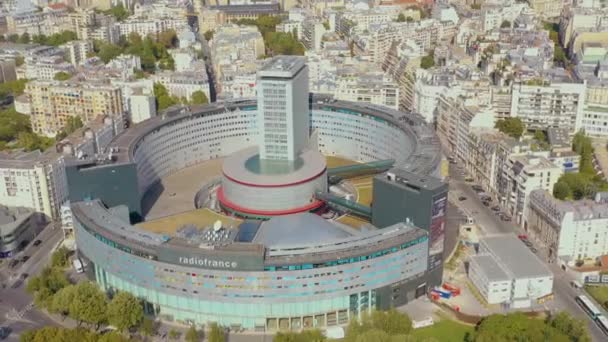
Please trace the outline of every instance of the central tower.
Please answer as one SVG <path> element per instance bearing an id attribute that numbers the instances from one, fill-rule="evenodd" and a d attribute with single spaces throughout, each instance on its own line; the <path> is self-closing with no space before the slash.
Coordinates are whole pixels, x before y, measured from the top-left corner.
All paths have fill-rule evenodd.
<path id="1" fill-rule="evenodd" d="M 317 146 L 310 146 L 310 118 L 308 81 L 308 68 L 303 57 L 289 56 L 276 56 L 263 66 L 257 73 L 257 127 L 259 131 L 257 144 L 234 153 L 225 159 L 222 168 L 222 185 L 217 191 L 217 197 L 223 210 L 240 217 L 263 219 L 275 216 L 320 210 L 324 204 L 316 195 L 327 192 L 327 167 L 325 158 L 318 150 Z"/>
<path id="2" fill-rule="evenodd" d="M 281 161 L 294 162 L 302 151 L 308 146 L 310 132 L 308 68 L 303 57 L 289 56 L 280 56 L 272 59 L 262 67 L 257 76 L 258 120 L 258 126 L 260 130 L 259 151 L 261 161 Z"/>

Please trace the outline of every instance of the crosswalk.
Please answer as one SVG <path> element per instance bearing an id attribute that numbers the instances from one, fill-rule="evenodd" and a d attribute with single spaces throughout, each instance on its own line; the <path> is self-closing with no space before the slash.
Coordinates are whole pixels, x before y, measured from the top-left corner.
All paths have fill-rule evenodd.
<path id="1" fill-rule="evenodd" d="M 18 311 L 14 308 L 13 308 L 6 313 L 6 319 L 10 321 L 18 321 L 22 320 L 26 313 L 30 311 L 33 307 L 35 303 L 31 302 L 26 306 L 22 309 L 23 310 Z"/>

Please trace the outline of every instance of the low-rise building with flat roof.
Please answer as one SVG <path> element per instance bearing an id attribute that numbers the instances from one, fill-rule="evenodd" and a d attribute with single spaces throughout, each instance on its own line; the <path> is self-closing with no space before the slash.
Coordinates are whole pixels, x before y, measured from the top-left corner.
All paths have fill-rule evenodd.
<path id="1" fill-rule="evenodd" d="M 43 225 L 43 222 L 33 209 L 22 207 L 14 207 L 0 206 L 0 258 L 4 258 L 14 256 L 17 251 L 29 242 L 31 242 L 39 232 Z"/>
<path id="2" fill-rule="evenodd" d="M 488 303 L 493 304 L 501 303 L 514 308 L 523 308 L 533 306 L 535 301 L 552 293 L 553 281 L 553 272 L 513 234 L 505 234 L 484 237 L 480 240 L 478 254 L 470 258 L 469 277 Z"/>

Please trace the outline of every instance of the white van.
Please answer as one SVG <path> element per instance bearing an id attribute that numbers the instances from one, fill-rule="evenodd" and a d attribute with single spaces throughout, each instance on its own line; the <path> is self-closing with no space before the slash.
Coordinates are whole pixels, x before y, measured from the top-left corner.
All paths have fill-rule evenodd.
<path id="1" fill-rule="evenodd" d="M 72 262 L 74 268 L 77 273 L 82 273 L 84 272 L 84 268 L 82 263 L 79 259 L 75 258 Z"/>

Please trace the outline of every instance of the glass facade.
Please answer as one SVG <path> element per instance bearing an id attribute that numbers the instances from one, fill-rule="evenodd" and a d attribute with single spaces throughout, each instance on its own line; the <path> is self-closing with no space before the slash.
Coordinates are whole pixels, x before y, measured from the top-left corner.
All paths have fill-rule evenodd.
<path id="1" fill-rule="evenodd" d="M 94 265 L 96 282 L 106 291 L 120 290 L 129 291 L 145 301 L 147 310 L 166 320 L 203 324 L 217 322 L 226 325 L 239 325 L 245 328 L 274 329 L 323 326 L 345 322 L 350 318 L 376 306 L 375 289 L 410 280 L 419 281 L 425 275 L 428 250 L 426 236 L 367 255 L 320 263 L 282 266 L 265 266 L 263 271 L 223 271 L 181 266 L 152 260 L 144 256 L 139 256 L 94 232 L 90 227 L 86 229 L 78 218 L 75 222 L 77 244 L 81 254 Z"/>

